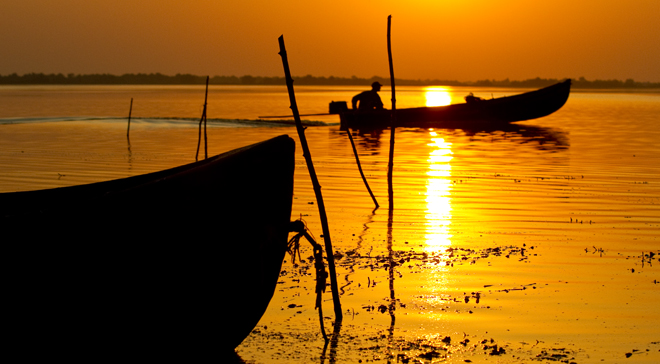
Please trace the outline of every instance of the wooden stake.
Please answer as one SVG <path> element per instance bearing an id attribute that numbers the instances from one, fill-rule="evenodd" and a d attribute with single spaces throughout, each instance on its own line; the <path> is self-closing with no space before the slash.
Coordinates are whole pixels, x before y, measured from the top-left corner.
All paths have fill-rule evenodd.
<path id="1" fill-rule="evenodd" d="M 391 211 L 393 208 L 393 162 L 394 154 L 395 136 L 396 114 L 395 82 L 392 57 L 391 42 L 391 14 L 388 17 L 387 43 L 391 86 L 391 100 L 392 104 L 391 117 L 391 125 L 390 144 L 388 168 L 388 185 L 389 207 Z"/>
<path id="2" fill-rule="evenodd" d="M 198 143 L 196 155 L 196 160 L 198 160 L 199 151 L 201 142 L 201 138 L 202 122 L 204 123 L 204 129 L 205 151 L 205 159 L 208 158 L 207 142 L 206 125 L 206 118 L 207 104 L 208 92 L 209 76 L 207 76 L 206 82 L 205 103 L 204 101 L 203 112 L 200 121 L 199 126 L 198 139 Z"/>
<path id="3" fill-rule="evenodd" d="M 334 259 L 333 251 L 325 208 L 320 185 L 316 174 L 300 117 L 295 97 L 293 86 L 293 80 L 291 77 L 283 35 L 278 38 L 280 50 L 279 54 L 282 59 L 286 81 L 288 91 L 290 100 L 290 107 L 293 113 L 301 145 L 315 193 L 321 221 L 322 225 L 323 234 L 331 284 L 331 290 L 333 298 L 335 316 L 337 321 L 341 321 L 343 317 L 339 296 Z"/>
<path id="4" fill-rule="evenodd" d="M 131 98 L 129 112 L 128 120 L 127 135 L 127 139 L 129 138 L 130 130 L 130 125 L 132 110 L 133 98 Z"/>
<path id="5" fill-rule="evenodd" d="M 375 205 L 376 210 L 378 207 L 379 209 L 379 205 L 371 189 L 363 172 L 359 158 L 354 141 L 352 137 L 351 129 L 347 127 L 347 131 L 348 135 L 354 154 L 358 168 L 364 183 Z"/>
<path id="6" fill-rule="evenodd" d="M 391 85 L 392 104 L 391 119 L 391 131 L 390 146 L 388 168 L 388 195 L 389 199 L 388 222 L 387 242 L 389 267 L 388 272 L 390 295 L 390 304 L 388 308 L 391 320 L 389 331 L 390 340 L 393 336 L 395 321 L 395 316 L 394 312 L 396 307 L 396 303 L 394 287 L 394 273 L 393 250 L 393 213 L 394 209 L 393 198 L 393 163 L 395 136 L 396 114 L 396 108 L 395 85 L 391 46 L 391 14 L 388 19 L 387 41 L 389 65 Z"/>
<path id="7" fill-rule="evenodd" d="M 208 94 L 209 76 L 207 76 L 206 85 L 205 99 L 204 112 L 204 131 L 205 151 L 205 159 L 209 158 L 208 157 L 208 150 L 207 129 L 207 104 Z"/>

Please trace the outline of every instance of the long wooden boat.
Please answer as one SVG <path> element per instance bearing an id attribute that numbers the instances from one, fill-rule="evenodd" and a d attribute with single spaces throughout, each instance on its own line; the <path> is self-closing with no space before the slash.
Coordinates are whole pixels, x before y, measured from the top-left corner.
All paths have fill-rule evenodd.
<path id="1" fill-rule="evenodd" d="M 570 91 L 571 80 L 569 79 L 557 84 L 534 91 L 516 95 L 486 100 L 472 97 L 468 97 L 465 103 L 434 107 L 425 107 L 396 109 L 396 127 L 444 127 L 448 128 L 475 127 L 485 127 L 538 118 L 546 116 L 560 109 L 567 101 Z M 345 108 L 339 113 L 341 122 L 341 128 L 385 128 L 391 126 L 391 110 L 379 110 L 371 111 L 349 110 Z"/>
<path id="2" fill-rule="evenodd" d="M 67 361 L 127 360 L 134 361 L 199 361 L 217 357 L 220 353 L 231 352 L 253 329 L 265 311 L 275 290 L 287 244 L 292 202 L 295 142 L 285 135 L 191 164 L 159 172 L 112 181 L 54 189 L 0 194 L 0 226 L 4 234 L 2 253 L 5 271 L 3 294 L 3 320 L 5 347 L 18 353 L 23 360 L 63 358 Z"/>

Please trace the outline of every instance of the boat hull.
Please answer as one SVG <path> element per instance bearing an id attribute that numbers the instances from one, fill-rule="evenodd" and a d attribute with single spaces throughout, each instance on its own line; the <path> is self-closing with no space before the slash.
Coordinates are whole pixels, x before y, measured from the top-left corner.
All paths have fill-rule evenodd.
<path id="1" fill-rule="evenodd" d="M 67 358 L 70 362 L 102 358 L 142 360 L 193 360 L 216 357 L 221 353 L 233 350 L 253 329 L 265 311 L 274 292 L 286 249 L 291 212 L 295 144 L 289 136 L 283 136 L 174 169 L 120 180 L 48 190 L 0 194 L 0 224 L 6 235 L 3 251 L 10 273 L 5 314 L 6 329 L 13 333 L 12 345 L 25 358 Z"/>
<path id="2" fill-rule="evenodd" d="M 466 103 L 435 107 L 427 107 L 400 109 L 396 109 L 396 127 L 402 127 L 470 128 L 479 127 L 490 127 L 518 121 L 528 120 L 546 116 L 560 109 L 567 101 L 570 91 L 571 80 L 566 81 L 538 90 L 522 94 L 488 100 L 475 101 Z M 341 128 L 384 128 L 391 126 L 391 110 L 364 111 L 354 110 L 348 110 L 340 113 Z"/>

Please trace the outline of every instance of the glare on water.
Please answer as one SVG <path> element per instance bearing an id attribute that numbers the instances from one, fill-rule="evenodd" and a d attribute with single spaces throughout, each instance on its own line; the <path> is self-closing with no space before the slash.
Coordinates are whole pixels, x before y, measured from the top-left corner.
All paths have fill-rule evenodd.
<path id="1" fill-rule="evenodd" d="M 430 133 L 433 143 L 428 144 L 432 149 L 430 153 L 428 161 L 429 165 L 426 196 L 427 208 L 426 222 L 427 226 L 426 243 L 426 251 L 434 251 L 445 250 L 451 246 L 451 232 L 450 227 L 452 218 L 451 213 L 451 193 L 452 189 L 451 174 L 451 163 L 452 158 L 451 144 L 438 137 L 436 132 L 432 131 Z"/>
<path id="2" fill-rule="evenodd" d="M 314 307 L 314 277 L 309 274 L 309 247 L 302 248 L 303 263 L 294 266 L 288 256 L 270 307 L 253 333 L 236 350 L 244 360 L 259 362 L 395 362 L 407 359 L 455 362 L 562 360 L 578 362 L 627 362 L 652 363 L 660 361 L 658 335 L 660 287 L 660 93 L 573 92 L 566 105 L 555 114 L 500 130 L 396 129 L 391 243 L 388 247 L 389 212 L 383 207 L 376 210 L 360 178 L 346 133 L 338 129 L 337 115 L 310 117 L 332 125 L 305 129 L 328 212 L 345 320 L 334 331 L 332 302 L 327 291 L 323 303 L 326 327 L 333 341 L 325 350 Z M 0 87 L 0 190 L 4 192 L 66 186 L 137 175 L 194 161 L 203 91 L 196 87 Z M 285 88 L 273 87 L 212 87 L 209 96 L 209 155 L 213 155 L 282 134 L 298 138 L 294 127 L 220 122 L 214 119 L 254 119 L 259 115 L 285 115 L 290 112 Z M 352 131 L 366 176 L 381 206 L 387 206 L 387 164 L 390 130 L 357 131 Z M 468 92 L 487 98 L 519 93 L 526 90 L 403 87 L 397 90 L 397 108 L 460 102 Z M 301 150 L 297 151 L 292 219 L 303 218 L 318 240 L 322 240 L 319 213 Z M 329 101 L 348 100 L 363 87 L 306 87 L 296 87 L 301 113 L 326 112 Z M 125 138 L 129 98 L 135 99 L 130 139 Z M 250 247 L 242 258 L 249 270 Z M 389 90 L 383 87 L 381 97 L 387 101 Z"/>

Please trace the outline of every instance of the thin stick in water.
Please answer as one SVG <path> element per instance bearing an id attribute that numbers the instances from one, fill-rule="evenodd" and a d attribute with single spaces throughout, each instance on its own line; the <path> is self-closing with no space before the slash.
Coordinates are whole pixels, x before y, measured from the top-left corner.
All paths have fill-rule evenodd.
<path id="1" fill-rule="evenodd" d="M 389 200 L 388 221 L 387 242 L 389 267 L 388 272 L 390 295 L 390 303 L 388 310 L 391 320 L 389 331 L 389 337 L 392 341 L 394 330 L 395 320 L 395 316 L 394 312 L 396 307 L 396 303 L 394 287 L 394 274 L 393 251 L 392 247 L 393 241 L 393 213 L 394 209 L 393 198 L 393 163 L 395 135 L 396 117 L 396 108 L 395 85 L 391 46 L 391 14 L 388 18 L 387 40 L 391 87 L 392 102 L 391 123 L 391 133 L 389 157 L 388 168 L 388 192 Z"/>
<path id="2" fill-rule="evenodd" d="M 347 131 L 348 135 L 354 154 L 359 171 L 365 185 L 375 205 L 376 210 L 379 206 L 379 205 L 371 189 L 363 172 L 357 151 L 354 141 L 352 137 L 351 129 L 347 127 Z"/>
<path id="3" fill-rule="evenodd" d="M 129 138 L 130 132 L 130 125 L 132 110 L 133 98 L 131 98 L 129 110 L 128 120 L 127 133 L 127 139 Z"/>
<path id="4" fill-rule="evenodd" d="M 208 158 L 207 142 L 206 125 L 206 118 L 207 104 L 208 92 L 209 76 L 207 76 L 206 83 L 205 101 L 204 103 L 203 110 L 199 125 L 198 138 L 198 143 L 196 155 L 195 159 L 198 160 L 199 151 L 201 142 L 201 137 L 202 123 L 204 123 L 204 129 L 205 151 L 205 158 Z"/>
<path id="5" fill-rule="evenodd" d="M 391 119 L 391 125 L 390 144 L 388 168 L 388 186 L 389 206 L 390 210 L 393 209 L 393 162 L 394 154 L 395 136 L 396 114 L 395 80 L 393 66 L 391 44 L 391 14 L 388 18 L 387 43 L 391 86 L 391 93 L 392 97 L 391 100 L 392 104 Z"/>
<path id="6" fill-rule="evenodd" d="M 209 76 L 207 76 L 206 85 L 205 99 L 204 112 L 204 131 L 205 151 L 205 159 L 209 158 L 208 157 L 208 149 L 207 128 L 207 106 L 208 92 L 209 80 Z"/>
<path id="7" fill-rule="evenodd" d="M 288 91 L 290 100 L 290 107 L 293 113 L 301 145 L 315 193 L 321 221 L 328 265 L 336 320 L 341 321 L 343 317 L 339 296 L 334 259 L 333 251 L 325 208 L 320 185 L 316 174 L 300 117 L 295 97 L 293 86 L 293 80 L 291 77 L 283 35 L 279 37 L 280 55 L 282 59 L 286 81 Z"/>

